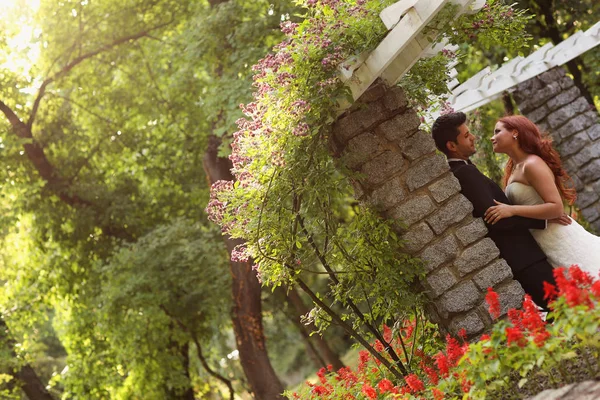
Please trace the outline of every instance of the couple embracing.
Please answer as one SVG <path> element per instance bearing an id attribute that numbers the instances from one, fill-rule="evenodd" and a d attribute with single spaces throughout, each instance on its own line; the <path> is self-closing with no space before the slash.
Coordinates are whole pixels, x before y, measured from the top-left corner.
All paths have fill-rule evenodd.
<path id="1" fill-rule="evenodd" d="M 543 137 L 535 124 L 523 116 L 507 116 L 498 120 L 491 138 L 494 152 L 507 154 L 510 158 L 506 166 L 504 180 L 505 192 L 494 182 L 485 176 L 470 162 L 469 157 L 475 153 L 475 136 L 470 133 L 464 112 L 441 115 L 433 124 L 432 135 L 438 149 L 446 155 L 451 169 L 461 185 L 461 192 L 474 206 L 473 215 L 484 219 L 489 232 L 488 236 L 496 243 L 501 255 L 511 267 L 514 277 L 538 305 L 547 310 L 543 286 L 544 281 L 554 284 L 553 267 L 577 265 L 583 270 L 597 278 L 600 270 L 600 238 L 591 234 L 564 213 L 563 199 L 572 205 L 576 197 L 575 190 L 566 186 L 569 177 L 562 167 L 559 155 L 552 147 L 551 140 Z"/>

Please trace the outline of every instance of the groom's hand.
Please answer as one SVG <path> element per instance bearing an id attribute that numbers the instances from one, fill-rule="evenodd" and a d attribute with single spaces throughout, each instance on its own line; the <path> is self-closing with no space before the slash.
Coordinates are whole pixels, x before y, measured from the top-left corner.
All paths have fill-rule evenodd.
<path id="1" fill-rule="evenodd" d="M 564 214 L 560 217 L 548 220 L 549 223 L 555 223 L 566 226 L 571 224 L 572 223 L 572 219 L 566 214 Z"/>

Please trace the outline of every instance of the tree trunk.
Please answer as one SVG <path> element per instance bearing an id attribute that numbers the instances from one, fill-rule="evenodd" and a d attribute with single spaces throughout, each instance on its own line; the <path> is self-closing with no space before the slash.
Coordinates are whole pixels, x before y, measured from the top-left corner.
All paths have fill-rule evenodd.
<path id="1" fill-rule="evenodd" d="M 188 379 L 189 385 L 188 389 L 180 396 L 181 400 L 195 400 L 194 392 L 190 375 L 190 365 L 189 348 L 189 344 L 186 343 L 185 345 L 181 347 L 181 354 L 183 358 L 183 366 L 185 375 Z"/>
<path id="2" fill-rule="evenodd" d="M 344 365 L 337 354 L 333 351 L 325 339 L 319 335 L 313 335 L 308 338 L 312 343 L 312 344 L 318 351 L 319 356 L 324 360 L 326 364 L 330 364 L 336 371 L 344 367 Z M 307 314 L 310 310 L 306 305 L 295 288 L 291 288 L 288 292 L 286 298 L 288 302 L 293 308 L 296 314 L 294 319 L 299 323 L 300 329 L 304 330 L 308 329 L 313 330 L 317 330 L 312 323 L 305 328 L 300 322 L 300 316 Z M 320 365 L 325 367 L 328 365 Z"/>
<path id="3" fill-rule="evenodd" d="M 21 388 L 29 400 L 54 400 L 50 393 L 47 390 L 45 386 L 41 381 L 39 377 L 30 365 L 26 364 L 10 374 L 22 384 Z M 9 347 L 10 353 L 15 360 L 17 356 L 14 350 L 14 341 L 10 336 L 9 330 L 2 316 L 0 314 L 0 341 Z"/>
<path id="4" fill-rule="evenodd" d="M 260 400 L 283 399 L 282 393 L 284 389 L 275 373 L 268 356 L 266 347 L 262 322 L 261 289 L 256 273 L 252 268 L 253 263 L 251 259 L 247 262 L 236 262 L 230 261 L 230 270 L 232 277 L 232 287 L 233 301 L 232 320 L 241 364 L 256 399 Z M 235 179 L 230 171 L 232 167 L 230 159 L 218 157 L 218 148 L 221 142 L 218 137 L 211 135 L 208 141 L 207 149 L 203 159 L 203 165 L 209 183 L 212 184 L 219 180 L 231 181 Z M 225 243 L 230 254 L 235 247 L 244 242 L 224 236 Z"/>

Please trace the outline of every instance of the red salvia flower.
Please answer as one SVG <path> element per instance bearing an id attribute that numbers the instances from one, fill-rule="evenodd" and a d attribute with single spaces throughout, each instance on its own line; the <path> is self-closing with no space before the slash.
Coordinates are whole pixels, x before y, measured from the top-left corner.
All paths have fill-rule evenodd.
<path id="1" fill-rule="evenodd" d="M 378 340 L 376 340 L 374 344 L 374 347 L 376 351 L 381 352 L 384 350 L 384 345 Z"/>
<path id="2" fill-rule="evenodd" d="M 449 370 L 449 364 L 446 355 L 441 352 L 434 357 L 434 358 L 439 371 L 440 371 L 441 375 L 444 377 L 448 376 Z"/>
<path id="3" fill-rule="evenodd" d="M 497 293 L 490 287 L 489 286 L 485 299 L 489 307 L 489 311 L 490 315 L 494 318 L 498 318 L 500 315 L 500 308 L 499 297 Z"/>
<path id="4" fill-rule="evenodd" d="M 569 269 L 569 274 L 570 278 L 574 281 L 574 283 L 582 287 L 586 287 L 590 286 L 593 282 L 593 278 L 589 273 L 582 271 L 578 265 L 572 265 Z"/>
<path id="5" fill-rule="evenodd" d="M 383 336 L 384 340 L 388 343 L 390 343 L 392 339 L 392 331 L 387 325 L 383 324 Z"/>
<path id="6" fill-rule="evenodd" d="M 437 385 L 439 381 L 439 377 L 437 371 L 433 368 L 423 364 L 422 368 L 425 372 L 428 377 L 431 384 L 436 385 Z"/>
<path id="7" fill-rule="evenodd" d="M 483 334 L 482 336 L 481 334 L 480 341 L 486 341 L 490 339 L 490 336 L 487 334 Z"/>
<path id="8" fill-rule="evenodd" d="M 384 378 L 377 385 L 379 390 L 382 394 L 392 390 L 394 386 L 390 380 Z"/>
<path id="9" fill-rule="evenodd" d="M 425 387 L 422 381 L 415 374 L 411 374 L 407 376 L 406 375 L 405 380 L 408 386 L 411 390 L 411 392 L 416 393 L 421 391 L 425 389 Z"/>
<path id="10" fill-rule="evenodd" d="M 467 333 L 465 328 L 461 328 L 458 333 L 458 336 L 464 341 L 466 341 L 467 337 Z"/>
<path id="11" fill-rule="evenodd" d="M 591 291 L 595 297 L 599 300 L 600 300 L 600 280 L 594 282 L 591 287 Z"/>
<path id="12" fill-rule="evenodd" d="M 370 399 L 376 399 L 377 397 L 377 393 L 375 389 L 367 383 L 365 383 L 362 388 L 362 393 Z"/>
<path id="13" fill-rule="evenodd" d="M 452 337 L 448 334 L 446 338 L 446 355 L 447 353 L 449 363 L 453 366 L 457 363 L 464 353 L 465 348 L 464 350 L 460 345 L 456 339 Z"/>
<path id="14" fill-rule="evenodd" d="M 523 321 L 522 320 L 523 316 L 523 312 L 521 310 L 511 309 L 510 309 L 507 314 L 510 321 L 511 321 L 512 325 L 520 329 L 520 330 L 524 329 Z"/>
<path id="15" fill-rule="evenodd" d="M 538 331 L 534 334 L 534 338 L 533 340 L 535 344 L 539 347 L 542 347 L 546 341 L 551 335 L 550 334 L 547 330 L 543 329 Z"/>
<path id="16" fill-rule="evenodd" d="M 507 341 L 509 346 L 514 342 L 515 343 L 520 347 L 524 347 L 526 343 L 525 339 L 524 339 L 522 331 L 517 327 L 507 327 L 506 330 L 507 337 Z"/>
<path id="17" fill-rule="evenodd" d="M 445 396 L 443 392 L 440 390 L 436 388 L 432 388 L 433 399 L 436 400 L 443 400 Z"/>
<path id="18" fill-rule="evenodd" d="M 327 381 L 325 377 L 326 370 L 324 367 L 318 370 L 317 375 L 319 379 L 322 384 L 325 384 Z"/>
<path id="19" fill-rule="evenodd" d="M 544 299 L 549 300 L 549 301 L 553 300 L 558 296 L 558 292 L 556 286 L 545 281 L 543 283 L 544 295 Z"/>

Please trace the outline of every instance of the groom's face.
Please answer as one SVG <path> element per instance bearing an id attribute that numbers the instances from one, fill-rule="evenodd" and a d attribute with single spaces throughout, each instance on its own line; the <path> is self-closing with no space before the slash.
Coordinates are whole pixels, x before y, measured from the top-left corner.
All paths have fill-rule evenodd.
<path id="1" fill-rule="evenodd" d="M 475 136 L 471 134 L 467 125 L 463 124 L 458 128 L 459 134 L 456 139 L 456 142 L 448 142 L 448 146 L 452 153 L 454 157 L 463 159 L 467 159 L 476 152 L 475 147 Z"/>

